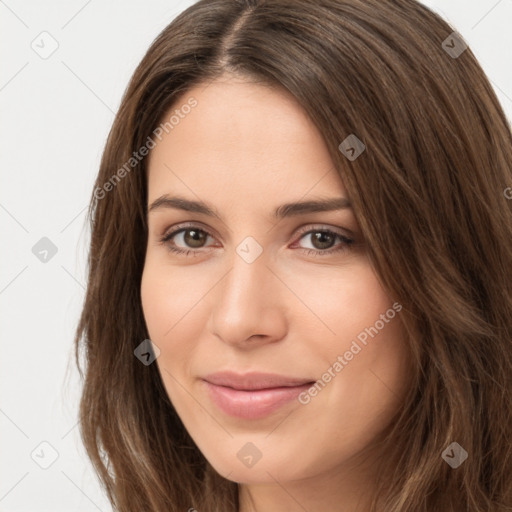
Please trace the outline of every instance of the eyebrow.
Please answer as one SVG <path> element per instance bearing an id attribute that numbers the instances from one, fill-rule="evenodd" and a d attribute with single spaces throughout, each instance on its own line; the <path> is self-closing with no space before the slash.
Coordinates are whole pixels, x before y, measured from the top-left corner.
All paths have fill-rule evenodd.
<path id="1" fill-rule="evenodd" d="M 274 210 L 273 217 L 277 219 L 311 213 L 333 211 L 347 209 L 351 209 L 351 203 L 346 197 L 334 197 L 326 199 L 301 202 L 292 202 L 281 205 Z M 173 208 L 202 214 L 222 220 L 220 214 L 213 208 L 204 202 L 191 200 L 177 196 L 172 197 L 167 195 L 163 195 L 154 201 L 148 208 L 148 213 L 161 209 Z"/>

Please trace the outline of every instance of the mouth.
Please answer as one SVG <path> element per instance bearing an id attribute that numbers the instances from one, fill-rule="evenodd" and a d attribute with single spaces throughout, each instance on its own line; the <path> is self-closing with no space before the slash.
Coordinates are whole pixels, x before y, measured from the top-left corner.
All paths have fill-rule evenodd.
<path id="1" fill-rule="evenodd" d="M 316 381 L 308 379 L 292 378 L 274 374 L 253 373 L 242 375 L 231 372 L 221 372 L 204 377 L 202 381 L 211 400 L 221 411 L 230 416 L 245 419 L 258 419 L 269 415 L 295 399 L 303 392 L 309 389 Z"/>

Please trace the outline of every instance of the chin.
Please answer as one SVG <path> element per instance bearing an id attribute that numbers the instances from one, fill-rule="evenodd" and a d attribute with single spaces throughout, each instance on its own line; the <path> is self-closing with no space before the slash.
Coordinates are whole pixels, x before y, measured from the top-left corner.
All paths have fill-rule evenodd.
<path id="1" fill-rule="evenodd" d="M 234 449 L 222 449 L 222 455 L 208 458 L 209 462 L 216 472 L 228 480 L 238 483 L 245 484 L 268 483 L 275 484 L 275 478 L 281 481 L 298 480 L 307 476 L 305 473 L 306 469 L 295 464 L 290 464 L 290 461 L 296 459 L 292 454 L 276 454 L 275 449 L 267 448 L 270 453 L 267 457 L 262 449 L 261 458 L 255 462 L 248 461 L 244 461 L 245 454 L 250 452 L 254 449 L 249 442 L 244 441 L 240 442 L 236 441 Z M 226 457 L 226 453 L 232 453 L 232 455 Z M 296 452 L 300 452 L 299 446 Z"/>

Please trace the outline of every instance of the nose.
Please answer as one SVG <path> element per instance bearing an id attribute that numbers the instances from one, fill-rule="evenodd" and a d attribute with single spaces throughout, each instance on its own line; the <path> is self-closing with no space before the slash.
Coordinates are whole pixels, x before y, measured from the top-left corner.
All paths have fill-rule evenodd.
<path id="1" fill-rule="evenodd" d="M 253 348 L 260 345 L 278 341 L 284 337 L 287 331 L 287 311 L 286 304 L 290 304 L 290 298 L 286 293 L 286 287 L 269 266 L 264 252 L 255 260 L 250 263 L 234 251 L 230 269 L 212 291 L 209 324 L 210 333 L 219 338 L 226 343 L 244 349 Z"/>

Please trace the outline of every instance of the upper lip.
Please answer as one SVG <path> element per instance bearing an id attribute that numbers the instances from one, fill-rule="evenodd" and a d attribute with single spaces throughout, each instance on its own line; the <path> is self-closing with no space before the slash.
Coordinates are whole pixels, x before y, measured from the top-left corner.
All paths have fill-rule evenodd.
<path id="1" fill-rule="evenodd" d="M 251 372 L 243 374 L 238 374 L 231 371 L 221 371 L 203 377 L 204 380 L 213 384 L 240 390 L 258 390 L 271 388 L 288 387 L 298 386 L 315 382 L 312 379 L 291 377 L 275 374 L 259 372 Z"/>

